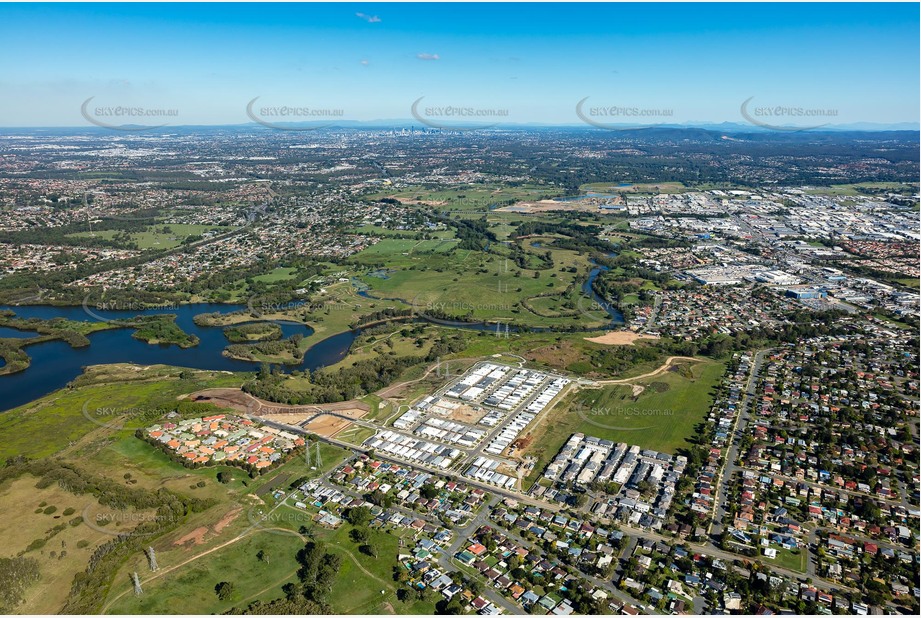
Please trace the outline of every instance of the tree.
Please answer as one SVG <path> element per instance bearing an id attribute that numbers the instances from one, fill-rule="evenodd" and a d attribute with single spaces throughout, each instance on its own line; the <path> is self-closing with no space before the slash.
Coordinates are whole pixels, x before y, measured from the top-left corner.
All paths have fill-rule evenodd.
<path id="1" fill-rule="evenodd" d="M 384 493 L 380 490 L 376 488 L 367 498 L 370 502 L 383 508 L 389 508 L 393 502 L 393 497 Z"/>
<path id="2" fill-rule="evenodd" d="M 373 545 L 369 544 L 364 544 L 359 547 L 359 551 L 371 557 L 375 558 L 378 556 L 377 549 Z"/>
<path id="3" fill-rule="evenodd" d="M 356 508 L 351 508 L 346 512 L 344 516 L 347 521 L 354 526 L 358 527 L 362 526 L 366 526 L 371 522 L 372 516 L 370 509 L 367 507 L 354 507 Z"/>
<path id="4" fill-rule="evenodd" d="M 407 588 L 401 588 L 397 590 L 397 597 L 401 602 L 410 603 L 419 600 L 424 600 L 427 595 L 427 590 L 424 588 L 418 588 L 414 586 L 411 586 Z"/>
<path id="5" fill-rule="evenodd" d="M 368 529 L 363 527 L 352 529 L 349 534 L 352 541 L 359 544 L 366 544 L 370 539 L 370 533 Z"/>
<path id="6" fill-rule="evenodd" d="M 457 594 L 449 600 L 442 600 L 436 603 L 436 614 L 441 615 L 460 615 L 464 613 L 464 607 Z"/>
<path id="7" fill-rule="evenodd" d="M 218 482 L 222 484 L 227 484 L 233 480 L 233 474 L 228 471 L 222 471 L 217 473 L 217 478 Z"/>
<path id="8" fill-rule="evenodd" d="M 234 587 L 232 582 L 222 581 L 215 586 L 215 591 L 219 599 L 223 601 L 230 598 L 234 591 Z"/>
<path id="9" fill-rule="evenodd" d="M 260 550 L 258 551 L 256 556 L 259 561 L 264 562 L 267 564 L 270 562 L 268 554 L 264 550 Z"/>

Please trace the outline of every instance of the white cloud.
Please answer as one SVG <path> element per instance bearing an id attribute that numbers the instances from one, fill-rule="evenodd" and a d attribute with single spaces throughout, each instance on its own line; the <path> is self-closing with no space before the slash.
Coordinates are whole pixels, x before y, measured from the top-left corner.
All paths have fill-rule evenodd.
<path id="1" fill-rule="evenodd" d="M 373 15 L 369 15 L 359 12 L 354 15 L 359 18 L 364 20 L 369 23 L 379 23 L 382 21 L 379 16 Z"/>
<path id="2" fill-rule="evenodd" d="M 417 59 L 428 61 L 436 61 L 440 59 L 438 54 L 421 53 L 417 54 Z"/>

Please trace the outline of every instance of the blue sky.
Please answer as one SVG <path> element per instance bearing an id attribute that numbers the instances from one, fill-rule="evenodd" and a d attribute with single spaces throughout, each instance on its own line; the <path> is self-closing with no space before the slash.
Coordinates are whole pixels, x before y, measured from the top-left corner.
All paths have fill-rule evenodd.
<path id="1" fill-rule="evenodd" d="M 260 105 L 283 105 L 342 110 L 344 119 L 409 119 L 412 102 L 424 96 L 425 106 L 448 105 L 508 111 L 507 122 L 580 123 L 574 107 L 587 96 L 591 106 L 637 107 L 671 112 L 663 122 L 743 122 L 739 106 L 751 96 L 755 105 L 802 107 L 837 111 L 830 123 L 919 121 L 919 8 L 917 4 L 467 4 L 341 4 L 64 4 L 42 5 L 0 4 L 0 38 L 5 46 L 0 62 L 0 126 L 83 126 L 79 105 L 91 96 L 96 104 L 178 109 L 172 124 L 230 124 L 247 122 L 246 103 L 258 96 Z"/>

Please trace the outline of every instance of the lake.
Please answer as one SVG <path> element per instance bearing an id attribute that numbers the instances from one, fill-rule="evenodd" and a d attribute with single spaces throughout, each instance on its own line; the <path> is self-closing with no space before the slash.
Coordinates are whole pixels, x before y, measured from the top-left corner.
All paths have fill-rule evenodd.
<path id="1" fill-rule="evenodd" d="M 49 319 L 61 317 L 77 321 L 96 321 L 166 313 L 175 314 L 177 324 L 184 332 L 199 337 L 198 346 L 183 349 L 175 345 L 153 345 L 132 337 L 133 328 L 121 328 L 88 334 L 91 346 L 75 349 L 63 341 L 55 340 L 27 346 L 25 350 L 31 359 L 31 366 L 24 371 L 0 376 L 0 413 L 37 399 L 63 387 L 80 375 L 87 366 L 112 363 L 159 364 L 204 370 L 242 372 L 258 370 L 260 363 L 233 359 L 223 356 L 222 352 L 229 343 L 223 333 L 223 327 L 202 327 L 194 324 L 194 316 L 205 313 L 229 313 L 248 308 L 244 305 L 199 303 L 167 308 L 125 311 L 90 309 L 91 315 L 81 307 L 33 306 L 0 306 L 4 310 L 11 310 L 19 317 Z M 337 333 L 308 347 L 301 365 L 284 365 L 282 370 L 305 369 L 314 370 L 337 363 L 345 357 L 360 330 Z M 444 320 L 418 315 L 412 321 L 423 321 L 453 328 L 490 332 L 497 330 L 496 323 Z M 614 323 L 623 322 L 622 315 L 598 297 L 591 288 L 591 283 L 604 267 L 595 267 L 583 287 L 584 292 L 608 311 Z M 306 337 L 315 332 L 308 326 L 292 322 L 276 321 L 286 338 L 298 333 Z M 22 338 L 35 335 L 0 326 L 0 337 Z M 358 294 L 368 298 L 375 298 L 364 290 Z M 510 327 L 508 332 L 517 332 L 518 328 Z M 535 332 L 548 329 L 535 327 Z"/>
<path id="2" fill-rule="evenodd" d="M 25 350 L 32 360 L 31 366 L 24 371 L 0 377 L 0 411 L 5 411 L 34 400 L 63 387 L 82 373 L 84 366 L 113 363 L 162 364 L 206 370 L 253 371 L 258 369 L 259 363 L 232 359 L 221 355 L 228 343 L 221 327 L 199 327 L 192 321 L 195 315 L 214 312 L 227 313 L 247 308 L 241 305 L 199 303 L 164 309 L 152 309 L 144 311 L 120 311 L 91 309 L 92 313 L 106 319 L 120 319 L 143 315 L 175 313 L 177 326 L 200 339 L 198 346 L 186 349 L 173 345 L 152 345 L 132 337 L 133 329 L 127 328 L 97 332 L 89 335 L 91 346 L 76 349 L 58 340 L 27 346 Z M 338 362 L 346 355 L 358 332 L 349 330 L 318 342 L 308 349 L 301 365 L 286 367 L 312 370 Z M 79 307 L 27 306 L 6 306 L 0 308 L 14 311 L 18 317 L 50 319 L 56 317 L 82 321 L 99 321 Z M 298 333 L 306 337 L 313 333 L 311 327 L 291 322 L 277 322 L 286 338 Z M 3 327 L 0 337 L 22 337 L 30 334 Z"/>

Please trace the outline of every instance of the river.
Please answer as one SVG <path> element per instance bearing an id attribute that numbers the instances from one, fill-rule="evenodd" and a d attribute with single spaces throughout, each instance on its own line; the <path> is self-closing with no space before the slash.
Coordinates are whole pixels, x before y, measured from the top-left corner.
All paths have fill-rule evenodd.
<path id="1" fill-rule="evenodd" d="M 201 303 L 141 311 L 119 311 L 91 309 L 93 314 L 106 319 L 130 318 L 135 316 L 168 313 L 175 314 L 177 326 L 200 339 L 198 346 L 183 349 L 175 345 L 152 345 L 132 337 L 133 329 L 125 328 L 97 332 L 88 335 L 91 346 L 73 349 L 68 343 L 57 340 L 27 346 L 24 350 L 31 358 L 31 366 L 22 372 L 0 376 L 0 411 L 5 411 L 34 400 L 62 387 L 81 374 L 85 366 L 113 363 L 162 364 L 206 370 L 251 371 L 258 369 L 258 363 L 227 358 L 221 354 L 228 343 L 221 327 L 200 327 L 193 322 L 194 315 L 214 312 L 227 313 L 247 308 L 243 305 L 209 304 Z M 294 368 L 312 370 L 338 362 L 346 355 L 358 332 L 350 330 L 319 341 L 307 350 L 302 364 Z M 18 317 L 50 319 L 56 317 L 84 321 L 99 321 L 80 307 L 29 306 L 6 306 L 0 308 L 14 311 Z M 277 322 L 286 338 L 298 333 L 306 337 L 313 333 L 311 327 L 291 322 Z M 2 327 L 0 336 L 20 337 L 33 335 Z"/>
<path id="2" fill-rule="evenodd" d="M 24 350 L 31 359 L 31 365 L 24 371 L 0 376 L 0 413 L 35 400 L 63 387 L 82 373 L 85 367 L 99 364 L 132 363 L 143 365 L 161 364 L 205 370 L 242 372 L 258 370 L 259 363 L 228 358 L 221 353 L 229 343 L 223 333 L 223 327 L 201 327 L 194 323 L 193 316 L 204 313 L 228 313 L 246 309 L 245 305 L 197 303 L 168 308 L 126 311 L 102 310 L 91 307 L 89 312 L 80 307 L 36 306 L 0 306 L 0 310 L 11 310 L 19 317 L 49 319 L 61 317 L 77 321 L 98 321 L 102 319 L 123 319 L 137 316 L 168 313 L 176 315 L 176 323 L 184 331 L 199 338 L 199 345 L 185 349 L 172 344 L 154 345 L 132 338 L 133 328 L 121 328 L 88 334 L 91 346 L 75 349 L 65 342 L 56 340 L 26 346 Z M 285 370 L 302 369 L 314 370 L 337 363 L 346 356 L 360 329 L 336 334 L 317 342 L 308 348 L 301 364 L 284 366 Z M 418 316 L 414 319 L 449 327 L 480 331 L 496 331 L 496 323 L 471 323 Z M 583 287 L 583 291 L 610 314 L 614 324 L 623 323 L 622 315 L 599 298 L 591 288 L 591 283 L 603 267 L 595 266 Z M 285 338 L 299 333 L 306 337 L 315 332 L 308 326 L 292 322 L 277 321 Z M 0 337 L 25 338 L 36 334 L 0 326 Z M 366 292 L 359 292 L 364 297 L 375 298 Z M 518 332 L 513 325 L 508 332 Z"/>

